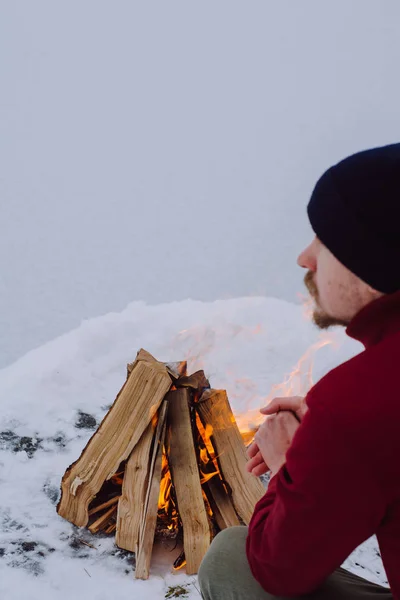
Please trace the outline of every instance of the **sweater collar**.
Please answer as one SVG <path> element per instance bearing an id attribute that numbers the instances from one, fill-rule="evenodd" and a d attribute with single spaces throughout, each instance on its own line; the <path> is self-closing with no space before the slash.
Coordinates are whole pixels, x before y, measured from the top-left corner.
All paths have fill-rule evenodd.
<path id="1" fill-rule="evenodd" d="M 362 309 L 351 321 L 346 331 L 347 335 L 352 338 L 361 342 L 367 348 L 378 343 L 388 336 L 400 331 L 400 291 L 395 293 L 384 296 L 372 302 Z"/>

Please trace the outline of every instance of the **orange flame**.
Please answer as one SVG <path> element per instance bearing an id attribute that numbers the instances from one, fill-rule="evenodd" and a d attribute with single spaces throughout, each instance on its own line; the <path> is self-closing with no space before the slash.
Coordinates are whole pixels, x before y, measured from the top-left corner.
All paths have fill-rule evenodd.
<path id="1" fill-rule="evenodd" d="M 201 448 L 200 451 L 200 459 L 202 463 L 207 464 L 209 461 L 210 460 L 206 448 Z"/>
<path id="2" fill-rule="evenodd" d="M 333 343 L 334 339 L 331 334 L 324 332 L 316 342 L 310 346 L 300 359 L 289 375 L 285 378 L 283 382 L 272 387 L 271 392 L 265 400 L 265 405 L 275 397 L 301 396 L 305 396 L 313 385 L 313 371 L 315 354 L 322 348 Z M 258 428 L 265 418 L 264 416 L 260 414 L 258 409 L 254 409 L 243 414 L 237 415 L 236 420 L 245 443 L 249 443 Z"/>
<path id="3" fill-rule="evenodd" d="M 186 560 L 184 553 L 185 552 L 182 552 L 175 561 L 173 565 L 174 570 L 177 571 L 184 567 L 185 566 L 187 561 Z"/>
<path id="4" fill-rule="evenodd" d="M 160 490 L 158 504 L 158 516 L 160 520 L 164 522 L 168 530 L 172 530 L 177 529 L 179 521 L 178 513 L 175 505 L 172 499 L 172 480 L 165 449 L 163 449 L 162 462 L 162 470 L 160 486 Z"/>
<path id="5" fill-rule="evenodd" d="M 124 470 L 119 472 L 114 474 L 110 479 L 113 484 L 118 485 L 122 485 L 123 481 Z"/>
<path id="6" fill-rule="evenodd" d="M 219 473 L 216 471 L 206 474 L 203 474 L 205 473 L 201 472 L 201 476 L 202 476 L 200 481 L 202 485 Z"/>
<path id="7" fill-rule="evenodd" d="M 202 439 L 204 443 L 205 447 L 203 450 L 203 456 L 209 456 L 213 461 L 216 468 L 218 471 L 218 465 L 216 462 L 216 457 L 213 445 L 211 441 L 211 437 L 213 433 L 213 428 L 209 423 L 204 426 L 198 414 L 196 412 L 196 422 L 197 428 Z M 202 453 L 200 457 L 203 463 Z"/>

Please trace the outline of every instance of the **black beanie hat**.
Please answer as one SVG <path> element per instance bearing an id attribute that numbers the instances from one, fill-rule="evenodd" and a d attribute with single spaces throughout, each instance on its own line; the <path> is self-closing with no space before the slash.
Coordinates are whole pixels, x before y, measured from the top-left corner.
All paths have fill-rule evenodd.
<path id="1" fill-rule="evenodd" d="M 378 291 L 389 294 L 400 290 L 400 143 L 357 153 L 343 160 L 324 173 L 317 183 L 311 197 L 308 207 L 308 215 L 315 234 L 340 262 L 361 279 Z"/>

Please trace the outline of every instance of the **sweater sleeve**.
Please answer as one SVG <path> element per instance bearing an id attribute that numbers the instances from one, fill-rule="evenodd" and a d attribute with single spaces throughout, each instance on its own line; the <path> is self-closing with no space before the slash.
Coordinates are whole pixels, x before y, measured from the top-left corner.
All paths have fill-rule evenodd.
<path id="1" fill-rule="evenodd" d="M 336 569 L 340 566 L 352 551 L 375 532 L 385 513 L 385 503 L 378 477 L 374 476 L 375 462 L 365 448 L 365 427 L 360 436 L 354 425 L 355 419 L 344 420 L 336 411 L 332 412 L 327 404 L 318 401 L 308 401 L 309 409 L 286 456 L 286 463 L 272 479 L 266 494 L 257 504 L 250 524 L 247 542 L 247 554 L 250 567 L 255 578 L 266 591 L 274 595 L 291 597 L 312 592 Z"/>

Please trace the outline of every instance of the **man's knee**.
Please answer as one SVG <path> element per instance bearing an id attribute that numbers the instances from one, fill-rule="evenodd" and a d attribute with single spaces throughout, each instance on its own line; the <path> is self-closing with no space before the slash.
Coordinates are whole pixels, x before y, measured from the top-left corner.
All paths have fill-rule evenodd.
<path id="1" fill-rule="evenodd" d="M 243 526 L 228 528 L 220 532 L 214 539 L 201 564 L 198 575 L 200 587 L 204 598 L 212 598 L 216 595 L 211 591 L 218 588 L 222 591 L 226 585 L 232 586 L 234 582 L 235 576 L 243 575 L 243 570 L 247 565 L 246 551 L 245 547 L 248 528 Z"/>

